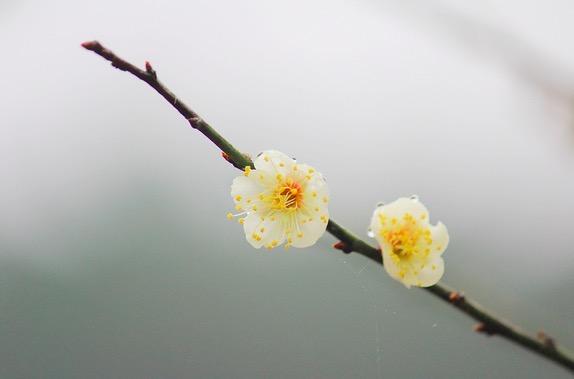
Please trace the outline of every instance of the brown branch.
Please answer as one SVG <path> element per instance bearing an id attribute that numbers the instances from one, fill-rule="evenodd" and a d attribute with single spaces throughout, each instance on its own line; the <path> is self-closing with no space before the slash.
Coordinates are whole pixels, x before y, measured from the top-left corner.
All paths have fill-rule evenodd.
<path id="1" fill-rule="evenodd" d="M 252 160 L 242 154 L 206 122 L 195 112 L 184 103 L 178 99 L 175 95 L 158 80 L 157 74 L 149 62 L 145 61 L 145 71 L 119 57 L 110 50 L 106 48 L 97 41 L 90 41 L 80 44 L 86 49 L 92 51 L 111 62 L 112 66 L 132 74 L 148 84 L 154 89 L 182 115 L 194 129 L 197 129 L 228 155 L 228 159 L 236 168 L 243 169 L 247 166 L 253 166 Z"/>
<path id="2" fill-rule="evenodd" d="M 477 321 L 475 331 L 488 335 L 498 335 L 563 366 L 567 369 L 574 372 L 574 359 L 565 351 L 557 346 L 554 340 L 543 333 L 539 331 L 538 338 L 532 337 L 520 331 L 510 324 L 482 309 L 479 305 L 457 292 L 441 284 L 437 284 L 423 289 L 436 296 Z M 222 150 L 222 156 L 236 167 L 243 170 L 246 166 L 254 167 L 250 158 L 236 149 L 192 110 L 181 101 L 157 79 L 157 74 L 148 61 L 145 65 L 145 71 L 120 58 L 96 41 L 82 43 L 83 47 L 94 52 L 111 62 L 112 66 L 132 74 L 145 82 L 153 88 L 160 94 L 188 121 L 191 126 L 202 133 Z M 382 265 L 382 259 L 380 250 L 361 240 L 354 234 L 341 226 L 331 219 L 327 226 L 327 231 L 340 241 L 333 246 L 345 253 L 356 252 Z"/>

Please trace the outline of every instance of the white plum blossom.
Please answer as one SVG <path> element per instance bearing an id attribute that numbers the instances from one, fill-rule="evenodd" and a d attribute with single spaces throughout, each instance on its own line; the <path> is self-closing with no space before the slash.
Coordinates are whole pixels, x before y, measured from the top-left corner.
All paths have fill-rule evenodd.
<path id="1" fill-rule="evenodd" d="M 255 248 L 266 247 L 271 249 L 285 243 L 285 249 L 291 246 L 301 248 L 313 245 L 325 231 L 329 218 L 328 206 L 329 196 L 328 188 L 323 176 L 310 166 L 298 163 L 293 159 L 278 151 L 269 150 L 261 153 L 254 161 L 255 168 L 246 167 L 242 175 L 234 179 L 231 188 L 231 194 L 238 214 L 228 214 L 228 218 L 239 216 L 239 221 L 243 226 L 247 241 Z"/>
<path id="2" fill-rule="evenodd" d="M 370 229 L 381 248 L 384 266 L 388 274 L 393 278 L 401 282 L 407 287 L 413 286 L 426 287 L 431 286 L 437 283 L 444 273 L 444 262 L 441 256 L 449 244 L 449 237 L 447 229 L 444 224 L 431 225 L 429 221 L 429 212 L 416 196 L 409 198 L 401 198 L 389 204 L 378 206 L 373 213 Z"/>

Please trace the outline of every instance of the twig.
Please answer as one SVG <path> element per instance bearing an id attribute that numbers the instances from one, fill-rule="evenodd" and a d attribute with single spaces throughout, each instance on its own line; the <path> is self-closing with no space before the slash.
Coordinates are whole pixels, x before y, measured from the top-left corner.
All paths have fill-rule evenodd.
<path id="1" fill-rule="evenodd" d="M 197 114 L 180 100 L 158 80 L 157 74 L 149 62 L 145 62 L 145 71 L 122 59 L 96 41 L 82 42 L 83 47 L 94 52 L 109 61 L 115 67 L 123 71 L 127 71 L 145 82 L 153 88 L 173 106 L 189 123 L 193 128 L 198 130 L 223 151 L 227 153 L 230 161 L 236 168 L 243 169 L 247 166 L 254 166 L 249 158 L 242 154 Z"/>
<path id="2" fill-rule="evenodd" d="M 538 333 L 538 339 L 519 331 L 517 328 L 484 310 L 474 302 L 457 292 L 441 284 L 438 284 L 424 289 L 479 322 L 475 327 L 475 331 L 487 335 L 498 335 L 561 365 L 574 373 L 574 359 L 565 351 L 557 346 L 554 340 L 542 332 Z M 147 83 L 165 98 L 190 124 L 194 128 L 202 133 L 222 150 L 223 157 L 239 169 L 243 169 L 247 166 L 254 168 L 252 160 L 246 155 L 240 152 L 179 99 L 157 79 L 157 74 L 148 61 L 145 65 L 145 71 L 122 59 L 96 41 L 82 43 L 84 48 L 92 51 L 111 62 L 112 66 L 132 74 Z M 356 252 L 382 265 L 382 260 L 380 250 L 375 248 L 341 226 L 331 219 L 327 226 L 327 231 L 341 241 L 333 247 L 346 253 Z"/>

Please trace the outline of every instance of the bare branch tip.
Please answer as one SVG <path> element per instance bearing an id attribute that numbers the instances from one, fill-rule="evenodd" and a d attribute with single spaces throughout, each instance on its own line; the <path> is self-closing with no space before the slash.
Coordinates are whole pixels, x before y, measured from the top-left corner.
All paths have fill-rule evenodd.
<path id="1" fill-rule="evenodd" d="M 88 41 L 81 43 L 81 46 L 88 50 L 93 51 L 97 51 L 102 50 L 103 47 L 102 46 L 97 40 L 92 40 L 94 41 Z"/>

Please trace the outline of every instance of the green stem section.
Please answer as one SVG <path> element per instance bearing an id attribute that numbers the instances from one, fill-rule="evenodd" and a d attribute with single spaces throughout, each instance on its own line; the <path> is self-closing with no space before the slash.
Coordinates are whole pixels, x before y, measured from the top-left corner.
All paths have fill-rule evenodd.
<path id="1" fill-rule="evenodd" d="M 515 327 L 483 309 L 473 301 L 440 283 L 424 289 L 479 322 L 474 330 L 489 335 L 499 335 L 574 372 L 574 358 L 564 350 L 556 346 L 553 340 L 542 333 L 536 339 L 520 331 Z M 237 168 L 242 170 L 247 166 L 254 168 L 253 162 L 249 157 L 238 150 L 190 108 L 182 102 L 166 87 L 157 78 L 157 74 L 147 61 L 145 71 L 122 59 L 96 41 L 82 43 L 84 48 L 94 52 L 110 62 L 115 67 L 123 71 L 127 71 L 145 82 L 153 88 L 188 121 L 191 126 L 203 134 L 226 154 L 226 159 Z M 331 219 L 327 226 L 327 231 L 341 241 L 342 245 L 337 247 L 347 253 L 356 252 L 382 265 L 382 259 L 380 251 L 364 241 Z"/>

